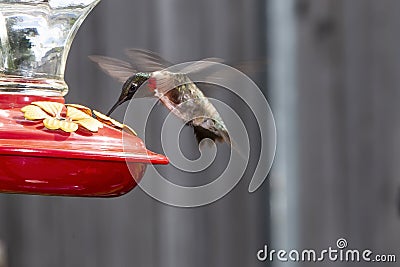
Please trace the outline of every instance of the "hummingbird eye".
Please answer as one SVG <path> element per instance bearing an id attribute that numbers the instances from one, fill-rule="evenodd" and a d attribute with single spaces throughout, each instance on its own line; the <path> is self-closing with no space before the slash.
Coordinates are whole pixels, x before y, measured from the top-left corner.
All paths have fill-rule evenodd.
<path id="1" fill-rule="evenodd" d="M 138 88 L 138 84 L 134 82 L 130 84 L 128 88 L 129 88 L 127 92 L 127 94 L 129 98 L 129 99 L 133 97 L 133 96 L 136 92 Z"/>

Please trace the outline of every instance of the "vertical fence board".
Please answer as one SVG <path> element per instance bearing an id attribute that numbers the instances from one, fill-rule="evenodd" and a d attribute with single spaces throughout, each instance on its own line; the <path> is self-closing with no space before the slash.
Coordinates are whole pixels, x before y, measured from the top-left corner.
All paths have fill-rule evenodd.
<path id="1" fill-rule="evenodd" d="M 400 18 L 396 12 L 400 7 L 399 1 L 374 1 L 298 0 L 300 7 L 296 14 L 298 25 L 298 63 L 297 67 L 298 83 L 298 109 L 299 134 L 297 141 L 299 147 L 298 162 L 300 170 L 298 174 L 300 221 L 298 228 L 300 235 L 298 247 L 305 248 L 325 248 L 336 245 L 336 240 L 341 237 L 346 238 L 351 248 L 370 249 L 377 253 L 395 253 L 400 244 L 400 239 L 396 234 L 400 225 L 398 213 L 399 163 L 399 143 L 398 138 L 400 123 L 399 87 L 400 79 L 400 38 L 398 33 Z M 323 265 L 343 266 L 347 263 L 327 263 Z"/>

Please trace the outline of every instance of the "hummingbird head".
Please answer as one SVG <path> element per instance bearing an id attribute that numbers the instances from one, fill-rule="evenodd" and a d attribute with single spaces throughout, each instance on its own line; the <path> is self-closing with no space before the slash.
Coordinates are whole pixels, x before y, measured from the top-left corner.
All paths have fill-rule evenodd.
<path id="1" fill-rule="evenodd" d="M 134 95 L 140 86 L 150 78 L 150 74 L 148 73 L 144 73 L 140 72 L 133 75 L 127 79 L 122 88 L 122 92 L 119 99 L 120 100 L 124 99 L 124 102 L 130 100 Z"/>
<path id="2" fill-rule="evenodd" d="M 108 117 L 117 107 L 123 103 L 132 99 L 134 95 L 143 83 L 144 83 L 149 79 L 151 74 L 150 73 L 146 73 L 138 72 L 133 75 L 126 80 L 122 87 L 122 91 L 117 102 L 114 105 L 107 114 Z"/>

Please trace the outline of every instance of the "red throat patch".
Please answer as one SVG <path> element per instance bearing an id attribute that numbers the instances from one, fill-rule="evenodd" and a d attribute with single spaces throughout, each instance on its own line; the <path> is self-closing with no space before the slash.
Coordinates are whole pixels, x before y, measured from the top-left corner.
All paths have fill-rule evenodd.
<path id="1" fill-rule="evenodd" d="M 154 91 L 157 87 L 156 79 L 153 77 L 152 77 L 148 79 L 148 86 L 151 91 Z"/>

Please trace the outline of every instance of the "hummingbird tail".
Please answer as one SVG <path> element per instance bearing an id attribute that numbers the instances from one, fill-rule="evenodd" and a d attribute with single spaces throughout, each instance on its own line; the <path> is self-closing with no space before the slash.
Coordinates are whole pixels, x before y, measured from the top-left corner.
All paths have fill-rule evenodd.
<path id="1" fill-rule="evenodd" d="M 198 143 L 199 144 L 204 139 L 208 139 L 206 138 L 213 140 L 214 142 L 219 141 L 217 142 L 225 143 L 224 142 L 230 145 L 234 146 L 235 151 L 237 147 L 233 145 L 235 145 L 232 141 L 227 131 L 223 130 L 219 130 L 215 129 L 211 130 L 210 129 L 206 129 L 200 126 L 193 126 L 195 136 Z"/>
<path id="2" fill-rule="evenodd" d="M 237 143 L 230 137 L 227 131 L 223 130 L 218 130 L 218 134 L 215 134 L 215 132 L 209 130 L 199 126 L 193 126 L 194 131 L 198 144 L 204 139 L 208 138 L 213 140 L 214 141 L 224 142 L 231 146 L 236 153 L 244 160 L 246 159 L 246 158 L 239 148 Z"/>
<path id="3" fill-rule="evenodd" d="M 199 144 L 203 139 L 207 139 L 208 138 L 214 141 L 218 141 L 223 142 L 225 141 L 225 138 L 218 133 L 215 132 L 208 129 L 204 128 L 201 126 L 192 125 L 196 139 L 198 143 Z"/>

